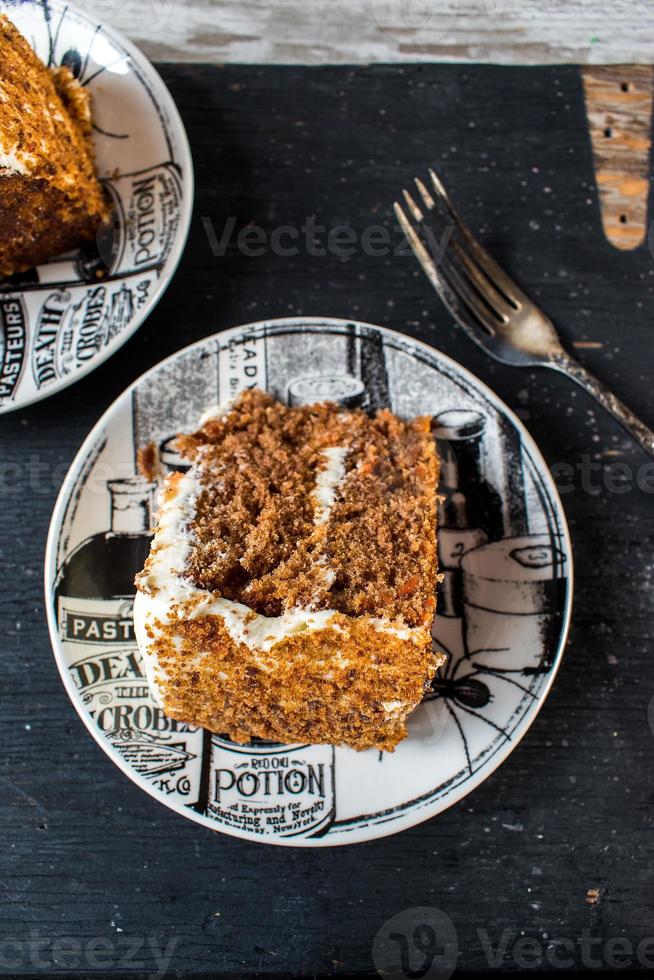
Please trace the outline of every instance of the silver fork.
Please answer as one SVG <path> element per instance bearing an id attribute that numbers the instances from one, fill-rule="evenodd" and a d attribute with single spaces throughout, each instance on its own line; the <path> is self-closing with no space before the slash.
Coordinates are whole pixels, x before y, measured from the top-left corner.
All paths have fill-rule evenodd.
<path id="1" fill-rule="evenodd" d="M 430 170 L 430 187 L 416 177 L 415 182 L 421 205 L 405 190 L 406 213 L 397 201 L 393 209 L 417 258 L 432 285 L 450 312 L 473 340 L 498 361 L 516 366 L 545 366 L 562 372 L 578 384 L 617 420 L 650 456 L 654 456 L 654 431 L 644 423 L 605 386 L 564 350 L 552 321 L 536 306 L 494 260 L 459 217 L 442 183 L 434 171 Z"/>

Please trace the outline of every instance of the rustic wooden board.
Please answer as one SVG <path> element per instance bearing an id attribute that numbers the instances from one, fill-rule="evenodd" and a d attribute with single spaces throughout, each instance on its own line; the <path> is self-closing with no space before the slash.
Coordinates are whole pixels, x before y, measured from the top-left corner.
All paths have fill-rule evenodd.
<path id="1" fill-rule="evenodd" d="M 331 69 L 162 66 L 189 130 L 197 170 L 197 200 L 189 246 L 173 284 L 148 322 L 109 363 L 59 396 L 0 420 L 0 550 L 1 736 L 0 869 L 4 898 L 0 920 L 0 975 L 58 973 L 67 977 L 144 976 L 158 971 L 156 954 L 172 942 L 168 976 L 196 977 L 373 973 L 372 940 L 386 919 L 407 907 L 434 905 L 450 916 L 457 930 L 461 970 L 489 972 L 489 944 L 505 970 L 521 969 L 521 935 L 531 937 L 543 956 L 557 939 L 568 942 L 575 967 L 591 961 L 609 968 L 616 936 L 635 947 L 653 934 L 650 848 L 652 815 L 651 653 L 654 636 L 652 468 L 619 429 L 562 377 L 495 366 L 453 327 L 410 255 L 313 254 L 245 256 L 232 242 L 223 256 L 213 254 L 206 234 L 211 222 L 218 237 L 231 214 L 238 230 L 253 221 L 269 234 L 282 223 L 299 229 L 309 216 L 329 228 L 346 223 L 360 237 L 371 224 L 385 226 L 394 245 L 401 243 L 389 206 L 410 177 L 435 164 L 465 215 L 498 257 L 557 321 L 568 344 L 650 423 L 654 418 L 650 355 L 654 265 L 647 247 L 618 252 L 603 238 L 579 71 L 570 67 L 527 69 L 432 66 Z M 577 593 L 571 643 L 554 689 L 531 731 L 504 766 L 471 796 L 444 814 L 397 837 L 347 849 L 310 852 L 267 848 L 216 835 L 169 812 L 129 783 L 86 733 L 56 675 L 44 619 L 41 578 L 45 537 L 58 486 L 85 433 L 126 384 L 165 355 L 217 329 L 261 317 L 299 313 L 356 316 L 406 331 L 441 348 L 486 380 L 522 417 L 561 481 L 576 554 Z"/>
<path id="2" fill-rule="evenodd" d="M 650 66 L 589 66 L 582 74 L 604 230 L 608 240 L 618 248 L 628 250 L 642 244 L 647 234 L 647 210 L 649 190 L 652 110 L 654 86 L 654 69 Z"/>
<path id="3" fill-rule="evenodd" d="M 573 3 L 568 0 L 551 0 L 546 4 L 483 0 L 442 0 L 438 3 L 421 0 L 366 0 L 360 4 L 344 0 L 276 0 L 184 0 L 124 0 L 120 3 L 95 2 L 92 8 L 137 42 L 149 57 L 177 61 L 228 63 L 314 64 L 354 64 L 422 61 L 487 62 L 510 64 L 584 63 L 651 63 L 654 59 L 654 10 L 648 2 L 609 4 L 595 0 Z"/>

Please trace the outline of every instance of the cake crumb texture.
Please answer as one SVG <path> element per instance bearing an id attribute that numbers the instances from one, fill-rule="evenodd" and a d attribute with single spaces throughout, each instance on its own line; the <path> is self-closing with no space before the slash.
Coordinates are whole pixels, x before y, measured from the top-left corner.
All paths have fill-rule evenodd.
<path id="1" fill-rule="evenodd" d="M 289 408 L 257 389 L 242 393 L 228 410 L 206 421 L 197 432 L 177 437 L 177 448 L 192 464 L 188 474 L 172 473 L 163 488 L 159 526 L 143 573 L 138 578 L 137 635 L 166 714 L 246 744 L 253 738 L 290 743 L 318 742 L 391 750 L 407 735 L 406 718 L 422 699 L 444 657 L 433 649 L 431 631 L 435 612 L 437 456 L 427 417 L 404 421 L 385 409 L 372 416 L 329 403 Z M 142 455 L 143 468 L 151 462 L 147 446 Z"/>
<path id="2" fill-rule="evenodd" d="M 385 409 L 370 417 L 362 410 L 344 411 L 331 402 L 289 409 L 258 389 L 242 395 L 227 415 L 207 422 L 195 435 L 179 438 L 180 449 L 192 459 L 202 447 L 202 490 L 191 530 L 195 543 L 187 573 L 196 585 L 245 604 L 265 616 L 279 616 L 284 609 L 309 605 L 317 609 L 331 608 L 349 615 L 401 617 L 412 627 L 433 620 L 436 565 L 435 529 L 436 457 L 428 418 L 402 421 Z M 314 489 L 326 464 L 325 453 L 334 448 L 343 449 L 343 478 L 335 489 L 328 521 L 317 523 Z"/>
<path id="3" fill-rule="evenodd" d="M 210 616 L 181 623 L 174 628 L 161 625 L 152 635 L 153 650 L 167 678 L 163 686 L 165 713 L 171 717 L 196 724 L 245 745 L 254 737 L 277 742 L 346 744 L 359 750 L 373 748 L 390 751 L 407 735 L 406 716 L 422 699 L 443 657 L 432 653 L 430 639 L 426 634 L 415 642 L 388 634 L 380 635 L 365 622 L 336 616 L 332 627 L 315 634 L 300 634 L 286 638 L 267 655 L 235 642 L 220 617 Z"/>

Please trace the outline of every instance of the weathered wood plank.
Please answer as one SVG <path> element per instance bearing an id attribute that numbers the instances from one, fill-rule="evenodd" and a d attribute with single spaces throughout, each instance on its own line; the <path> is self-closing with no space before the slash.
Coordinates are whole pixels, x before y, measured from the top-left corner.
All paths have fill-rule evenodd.
<path id="1" fill-rule="evenodd" d="M 650 66 L 606 66 L 586 68 L 582 74 L 604 230 L 609 241 L 620 249 L 629 250 L 641 244 L 647 234 L 647 209 L 649 189 L 649 164 L 651 143 L 652 99 L 654 88 L 654 69 Z"/>
<path id="2" fill-rule="evenodd" d="M 346 0 L 190 0 L 95 0 L 91 8 L 138 43 L 149 57 L 161 60 L 223 63 L 319 64 L 442 61 L 512 64 L 575 63 L 650 63 L 654 61 L 654 6 L 644 2 L 610 4 L 600 0 L 570 3 L 566 0 L 548 0 L 544 3 L 509 0 L 368 0 L 357 3 Z"/>

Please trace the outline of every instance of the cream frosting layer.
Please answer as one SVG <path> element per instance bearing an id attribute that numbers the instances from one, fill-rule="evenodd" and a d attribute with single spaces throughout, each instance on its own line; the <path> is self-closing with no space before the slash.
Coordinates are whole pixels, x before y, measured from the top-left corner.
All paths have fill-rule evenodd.
<path id="1" fill-rule="evenodd" d="M 29 154 L 19 153 L 18 144 L 15 144 L 11 147 L 4 148 L 0 145 L 0 172 L 4 171 L 26 175 L 30 172 L 35 159 Z"/>
<path id="2" fill-rule="evenodd" d="M 323 449 L 321 454 L 325 460 L 323 467 L 318 472 L 316 478 L 316 484 L 312 494 L 315 510 L 314 521 L 317 526 L 327 522 L 336 499 L 336 493 L 338 488 L 342 483 L 345 477 L 345 462 L 348 452 L 347 447 L 336 446 Z"/>

